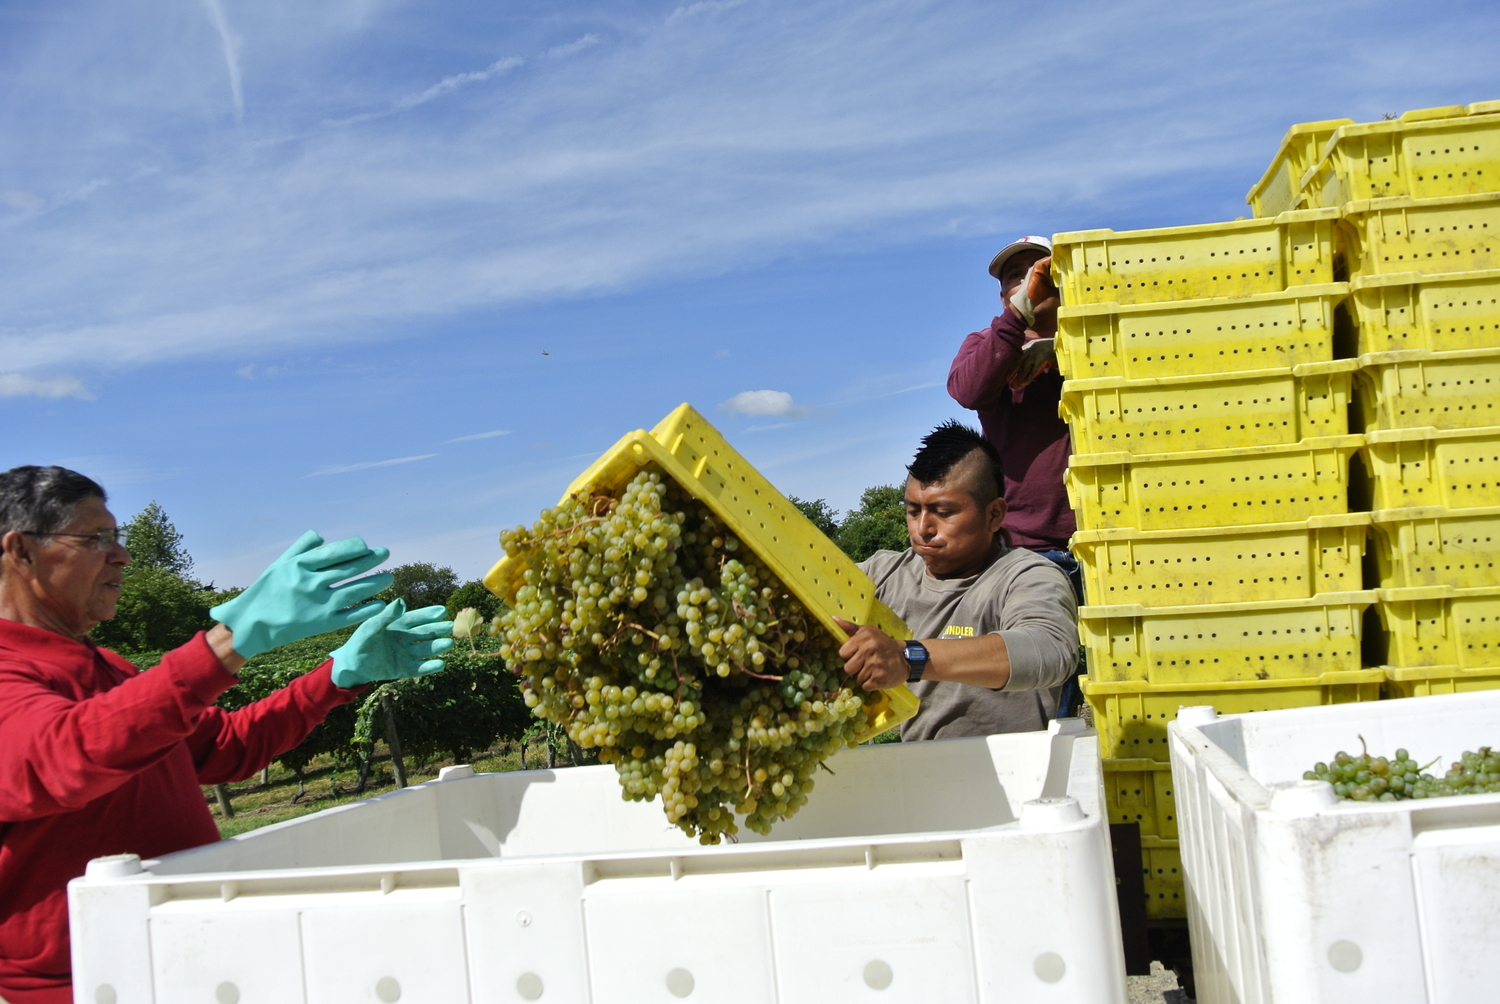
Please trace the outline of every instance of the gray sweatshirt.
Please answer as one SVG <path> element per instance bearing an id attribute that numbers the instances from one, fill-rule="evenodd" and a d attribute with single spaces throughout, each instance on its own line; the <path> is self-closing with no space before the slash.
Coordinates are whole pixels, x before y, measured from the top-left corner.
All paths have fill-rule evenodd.
<path id="1" fill-rule="evenodd" d="M 917 715 L 901 726 L 902 741 L 1039 730 L 1055 715 L 1061 686 L 1075 670 L 1079 652 L 1075 598 L 1066 576 L 1053 562 L 1023 548 L 1008 548 L 980 574 L 963 579 L 937 579 L 927 575 L 924 563 L 912 550 L 878 552 L 859 565 L 875 583 L 877 597 L 905 621 L 916 639 L 963 638 L 995 633 L 1004 639 L 1011 664 L 1011 678 L 1001 690 L 948 682 L 919 682 L 911 686 L 922 702 Z"/>

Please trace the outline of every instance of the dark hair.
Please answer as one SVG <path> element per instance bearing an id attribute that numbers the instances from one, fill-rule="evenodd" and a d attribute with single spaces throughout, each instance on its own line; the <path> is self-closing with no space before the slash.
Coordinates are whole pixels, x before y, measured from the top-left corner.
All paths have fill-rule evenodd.
<path id="1" fill-rule="evenodd" d="M 975 493 L 981 504 L 985 505 L 1003 493 L 1003 466 L 999 452 L 991 442 L 974 429 L 955 420 L 949 420 L 936 428 L 921 440 L 921 446 L 907 470 L 912 478 L 924 485 L 943 481 L 955 467 L 978 451 L 983 454 L 991 483 L 977 486 L 980 490 Z"/>
<path id="2" fill-rule="evenodd" d="M 106 491 L 93 480 L 79 473 L 57 466 L 42 467 L 27 465 L 13 468 L 0 474 L 0 536 L 12 531 L 46 533 L 56 531 L 72 520 L 80 503 L 93 496 L 107 502 Z"/>

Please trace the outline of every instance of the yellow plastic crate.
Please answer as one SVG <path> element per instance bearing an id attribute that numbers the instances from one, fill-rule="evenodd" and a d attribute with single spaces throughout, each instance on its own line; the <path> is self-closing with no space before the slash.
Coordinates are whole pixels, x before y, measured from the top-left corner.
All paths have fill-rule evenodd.
<path id="1" fill-rule="evenodd" d="M 1101 761 L 1109 822 L 1113 824 L 1138 824 L 1142 837 L 1150 836 L 1175 841 L 1178 837 L 1170 764 L 1166 760 L 1140 759 L 1105 759 Z"/>
<path id="2" fill-rule="evenodd" d="M 1300 208 L 1303 200 L 1302 179 L 1321 158 L 1327 142 L 1339 128 L 1354 125 L 1353 120 L 1345 118 L 1294 125 L 1287 131 L 1274 158 L 1260 180 L 1247 194 L 1246 200 L 1257 218 L 1273 217 L 1283 212 Z"/>
<path id="3" fill-rule="evenodd" d="M 1424 275 L 1412 272 L 1358 277 L 1350 282 L 1350 303 L 1357 321 L 1357 354 L 1406 350 L 1423 350 L 1435 352 L 1459 351 L 1500 345 L 1500 268 L 1438 275 Z"/>
<path id="4" fill-rule="evenodd" d="M 1231 299 L 1214 299 L 1128 305 L 1097 304 L 1059 308 L 1056 344 L 1059 369 L 1069 379 L 1121 377 L 1131 380 L 1281 368 L 1332 360 L 1336 308 L 1348 295 L 1348 284 L 1331 283 Z"/>
<path id="5" fill-rule="evenodd" d="M 1420 427 L 1469 428 L 1500 425 L 1500 347 L 1440 353 L 1412 350 L 1361 355 L 1355 397 L 1364 430 Z"/>
<path id="6" fill-rule="evenodd" d="M 1390 666 L 1401 668 L 1455 666 L 1462 670 L 1493 670 L 1500 665 L 1500 587 L 1455 588 L 1449 585 L 1379 590 L 1378 608 L 1385 635 L 1384 661 Z"/>
<path id="7" fill-rule="evenodd" d="M 875 597 L 874 585 L 866 574 L 747 461 L 691 406 L 683 403 L 649 432 L 640 429 L 624 436 L 571 483 L 561 498 L 588 491 L 618 492 L 644 467 L 654 464 L 707 507 L 762 560 L 836 639 L 848 639 L 832 618 L 836 616 L 858 624 L 871 624 L 899 639 L 912 637 L 903 621 Z M 870 723 L 862 738 L 880 733 L 915 715 L 918 698 L 903 686 L 882 691 L 884 699 L 865 708 Z M 525 560 L 506 556 L 484 578 L 488 589 L 510 602 L 522 583 Z"/>
<path id="8" fill-rule="evenodd" d="M 1362 563 L 1370 514 L 1357 513 L 1317 517 L 1298 522 L 1162 531 L 1108 530 L 1078 531 L 1069 546 L 1082 567 L 1086 598 L 1097 605 L 1139 604 L 1143 606 L 1176 606 L 1301 599 L 1320 593 L 1355 591 L 1362 587 Z"/>
<path id="9" fill-rule="evenodd" d="M 1437 274 L 1500 268 L 1500 195 L 1485 194 L 1430 199 L 1394 198 L 1351 202 L 1343 209 L 1343 246 L 1351 276 L 1414 272 Z"/>
<path id="10" fill-rule="evenodd" d="M 1379 699 L 1383 677 L 1381 670 L 1364 670 L 1330 674 L 1318 680 L 1203 686 L 1152 687 L 1148 685 L 1095 683 L 1085 677 L 1083 690 L 1093 710 L 1100 737 L 1109 821 L 1140 824 L 1147 917 L 1153 919 L 1182 918 L 1185 914 L 1185 898 L 1165 725 L 1176 717 L 1179 707 L 1212 704 L 1222 715 Z"/>
<path id="11" fill-rule="evenodd" d="M 1091 675 L 1082 679 L 1082 690 L 1093 711 L 1095 726 L 1100 735 L 1101 757 L 1113 759 L 1145 759 L 1168 762 L 1167 725 L 1183 706 L 1214 705 L 1221 715 L 1378 700 L 1384 675 L 1378 668 L 1329 673 L 1314 679 L 1202 684 L 1153 685 L 1143 682 L 1095 682 Z"/>
<path id="12" fill-rule="evenodd" d="M 1429 428 L 1378 430 L 1367 433 L 1362 453 L 1369 476 L 1370 509 L 1392 509 L 1435 506 L 1456 509 L 1491 507 L 1500 496 L 1500 425 L 1476 429 L 1443 429 Z"/>
<path id="13" fill-rule="evenodd" d="M 1300 186 L 1306 207 L 1341 206 L 1351 201 L 1399 196 L 1422 198 L 1500 192 L 1500 102 L 1490 101 L 1464 106 L 1452 106 L 1411 111 L 1394 120 L 1344 125 L 1332 133 L 1318 162 L 1306 171 Z"/>
<path id="14" fill-rule="evenodd" d="M 1337 210 L 1286 212 L 1274 218 L 1122 232 L 1105 229 L 1055 234 L 1052 271 L 1066 303 L 1077 305 L 1103 303 L 1136 304 L 1216 297 L 1238 297 L 1336 281 L 1334 239 Z"/>
<path id="15" fill-rule="evenodd" d="M 1500 688 L 1500 665 L 1469 670 L 1454 666 L 1411 668 L 1381 667 L 1386 674 L 1385 695 L 1388 699 L 1462 693 Z"/>
<path id="16" fill-rule="evenodd" d="M 1379 585 L 1384 588 L 1402 588 L 1426 586 L 1500 587 L 1500 506 L 1455 510 L 1435 506 L 1380 511 L 1370 514 L 1376 535 L 1371 547 Z"/>
<path id="17" fill-rule="evenodd" d="M 1186 918 L 1186 898 L 1181 858 L 1177 841 L 1143 835 L 1141 839 L 1147 916 L 1151 920 Z"/>
<path id="18" fill-rule="evenodd" d="M 1106 378 L 1067 381 L 1063 384 L 1059 414 L 1071 427 L 1074 454 L 1127 452 L 1141 454 L 1212 450 L 1298 443 L 1309 438 L 1347 435 L 1352 375 L 1359 365 L 1348 359 L 1303 364 L 1287 369 L 1270 369 L 1205 376 L 1164 377 L 1141 380 Z"/>
<path id="19" fill-rule="evenodd" d="M 1127 453 L 1074 455 L 1064 479 L 1071 506 L 1077 514 L 1081 530 L 1117 529 L 1166 530 L 1287 522 L 1348 512 L 1349 460 L 1365 441 L 1359 435 L 1309 440 L 1294 445 L 1135 456 Z"/>
<path id="20" fill-rule="evenodd" d="M 1178 846 L 1178 837 L 1172 776 L 1169 762 L 1147 759 L 1103 759 L 1102 763 L 1106 810 L 1110 823 L 1135 823 L 1139 827 L 1148 918 L 1183 917 L 1183 883 Z"/>
<path id="21" fill-rule="evenodd" d="M 1158 686 L 1211 686 L 1305 680 L 1361 670 L 1362 615 L 1375 600 L 1374 591 L 1349 591 L 1297 599 L 1149 608 L 1139 604 L 1082 607 L 1079 611 L 1079 629 L 1087 654 L 1089 678 L 1099 684 L 1132 682 Z"/>

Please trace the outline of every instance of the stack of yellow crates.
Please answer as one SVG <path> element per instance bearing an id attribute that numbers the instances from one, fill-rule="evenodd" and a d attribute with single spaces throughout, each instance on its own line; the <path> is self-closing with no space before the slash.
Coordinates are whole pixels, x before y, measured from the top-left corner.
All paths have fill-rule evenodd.
<path id="1" fill-rule="evenodd" d="M 1500 102 L 1422 111 L 1371 125 L 1339 120 L 1293 126 L 1249 200 L 1256 219 L 1134 232 L 1086 231 L 1056 235 L 1053 270 L 1063 296 L 1056 344 L 1074 450 L 1066 485 L 1081 528 L 1071 544 L 1086 576 L 1080 630 L 1090 667 L 1083 688 L 1100 733 L 1111 822 L 1139 824 L 1149 918 L 1180 918 L 1185 912 L 1165 729 L 1180 707 L 1206 703 L 1236 713 L 1399 696 L 1500 684 L 1500 210 Z"/>
<path id="2" fill-rule="evenodd" d="M 1500 101 L 1409 112 L 1397 119 L 1367 124 L 1331 123 L 1314 158 L 1291 135 L 1250 200 L 1258 211 L 1278 211 L 1287 205 L 1340 207 L 1338 242 L 1348 262 L 1359 369 L 1353 391 L 1356 420 L 1366 433 L 1363 482 L 1373 518 L 1371 578 L 1378 587 L 1378 616 L 1368 661 L 1385 669 L 1387 696 L 1413 696 L 1500 687 Z M 1303 172 L 1290 188 L 1276 179 L 1296 172 Z"/>
<path id="3" fill-rule="evenodd" d="M 1056 235 L 1053 268 L 1063 296 L 1056 347 L 1065 382 L 1061 407 L 1074 441 L 1067 486 L 1080 525 L 1072 547 L 1084 570 L 1086 602 L 1079 624 L 1090 667 L 1083 687 L 1100 733 L 1111 821 L 1140 827 L 1148 918 L 1181 918 L 1185 909 L 1165 728 L 1181 705 L 1211 704 L 1228 713 L 1378 698 L 1381 674 L 1361 668 L 1361 620 L 1375 593 L 1362 590 L 1362 562 L 1370 517 L 1349 512 L 1350 464 L 1364 440 L 1348 428 L 1354 360 L 1338 350 L 1340 309 L 1350 293 L 1336 257 L 1337 210 L 1290 210 L 1273 218 L 1133 232 L 1089 231 Z"/>

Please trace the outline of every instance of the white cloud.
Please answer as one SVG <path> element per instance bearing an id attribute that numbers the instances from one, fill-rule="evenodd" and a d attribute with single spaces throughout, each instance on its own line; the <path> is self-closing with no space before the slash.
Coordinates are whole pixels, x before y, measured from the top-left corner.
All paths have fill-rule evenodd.
<path id="1" fill-rule="evenodd" d="M 42 377 L 13 372 L 0 374 L 0 397 L 24 397 L 57 398 L 70 397 L 82 400 L 94 400 L 94 396 L 76 378 L 65 375 Z"/>
<path id="2" fill-rule="evenodd" d="M 457 443 L 481 440 L 503 436 L 511 434 L 511 430 L 495 430 L 487 432 L 458 437 L 445 441 L 447 443 Z"/>
<path id="3" fill-rule="evenodd" d="M 237 119 L 242 121 L 244 112 L 244 104 L 241 74 L 238 55 L 239 41 L 230 28 L 220 0 L 203 0 L 205 11 L 220 39 L 228 76 L 229 85 Z"/>
<path id="4" fill-rule="evenodd" d="M 597 35 L 589 33 L 572 42 L 557 46 L 548 50 L 546 54 L 549 58 L 561 58 L 572 55 L 599 43 L 601 39 Z"/>
<path id="5" fill-rule="evenodd" d="M 740 6 L 745 0 L 699 0 L 691 4 L 676 8 L 666 19 L 669 24 L 684 18 L 705 14 L 724 11 Z"/>
<path id="6" fill-rule="evenodd" d="M 721 410 L 749 416 L 772 416 L 792 418 L 802 417 L 810 413 L 811 409 L 795 403 L 791 394 L 782 391 L 766 390 L 740 392 L 718 406 Z"/>
<path id="7" fill-rule="evenodd" d="M 482 70 L 462 73 L 448 76 L 421 92 L 397 99 L 393 104 L 393 108 L 399 109 L 413 108 L 466 85 L 486 81 L 499 74 L 523 65 L 525 60 L 519 57 L 503 57 Z"/>
<path id="8" fill-rule="evenodd" d="M 33 193 L 11 189 L 13 190 L 0 190 L 0 202 L 9 207 L 18 210 L 26 211 L 38 209 L 43 205 L 43 200 Z"/>
<path id="9" fill-rule="evenodd" d="M 370 462 L 363 462 L 345 465 L 324 466 L 304 477 L 337 474 L 375 468 L 385 467 L 409 463 L 430 458 L 438 454 L 432 453 L 410 456 Z"/>

